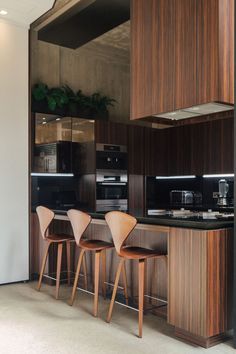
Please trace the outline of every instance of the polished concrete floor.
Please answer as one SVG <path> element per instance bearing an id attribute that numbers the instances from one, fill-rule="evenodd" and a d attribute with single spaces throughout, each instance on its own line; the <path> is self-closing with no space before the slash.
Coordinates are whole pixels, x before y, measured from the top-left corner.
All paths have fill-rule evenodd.
<path id="1" fill-rule="evenodd" d="M 223 354 L 235 353 L 231 341 L 216 346 L 207 350 L 186 344 L 173 337 L 173 329 L 162 319 L 150 314 L 144 317 L 144 330 L 142 339 L 137 338 L 137 313 L 116 304 L 111 324 L 105 322 L 107 312 L 108 302 L 100 299 L 99 318 L 94 318 L 91 314 L 93 296 L 79 292 L 73 307 L 69 307 L 67 303 L 71 290 L 64 286 L 61 288 L 60 301 L 53 298 L 54 287 L 43 285 L 41 292 L 35 291 L 35 283 L 7 285 L 0 287 L 0 354 L 32 354 L 36 353 L 65 354 L 82 354 L 111 353 L 127 354 L 131 353 L 180 354 L 208 353 Z"/>

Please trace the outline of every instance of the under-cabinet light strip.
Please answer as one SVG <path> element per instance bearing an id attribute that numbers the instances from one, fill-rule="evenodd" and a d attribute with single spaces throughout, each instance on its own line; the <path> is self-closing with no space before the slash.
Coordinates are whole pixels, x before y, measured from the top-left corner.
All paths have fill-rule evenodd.
<path id="1" fill-rule="evenodd" d="M 74 177 L 74 174 L 72 173 L 31 173 L 31 176 L 34 177 Z"/>
<path id="2" fill-rule="evenodd" d="M 234 174 L 204 174 L 203 177 L 206 178 L 213 178 L 228 177 L 234 177 Z"/>
<path id="3" fill-rule="evenodd" d="M 184 175 L 180 176 L 156 176 L 156 178 L 157 180 L 162 179 L 191 179 L 196 178 L 196 175 Z"/>

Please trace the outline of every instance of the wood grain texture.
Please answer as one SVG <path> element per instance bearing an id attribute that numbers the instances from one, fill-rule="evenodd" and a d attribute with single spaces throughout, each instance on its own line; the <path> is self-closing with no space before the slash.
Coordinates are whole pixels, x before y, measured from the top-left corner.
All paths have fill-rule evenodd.
<path id="1" fill-rule="evenodd" d="M 219 92 L 219 78 L 218 74 L 219 70 L 219 41 L 218 37 L 219 29 L 219 4 L 218 2 L 222 0 L 197 0 L 197 9 L 196 13 L 197 19 L 197 48 L 196 52 L 197 56 L 197 78 L 196 82 L 197 88 L 197 97 L 196 103 L 199 104 L 218 100 Z"/>
<path id="2" fill-rule="evenodd" d="M 219 101 L 225 102 L 234 103 L 234 0 L 219 0 Z"/>
<path id="3" fill-rule="evenodd" d="M 172 8 L 173 4 L 173 0 L 159 0 L 161 1 L 150 0 L 146 1 L 142 0 L 133 0 L 131 3 L 131 99 L 131 119 L 135 119 L 145 117 L 160 112 L 164 112 L 173 110 L 173 103 L 174 85 L 173 81 L 174 73 L 173 59 L 174 37 L 174 16 Z"/>
<path id="4" fill-rule="evenodd" d="M 143 247 L 160 250 L 166 253 L 167 249 L 167 237 L 169 228 L 165 227 L 149 227 L 152 225 L 138 225 L 138 229 L 133 231 L 129 238 L 128 244 Z M 150 259 L 147 263 L 147 292 L 153 296 L 157 296 L 166 299 L 167 297 L 167 270 L 165 262 L 161 259 L 156 259 L 156 261 Z M 95 220 L 95 223 L 90 224 L 83 237 L 90 239 L 98 239 L 106 241 L 111 241 L 111 234 L 104 220 Z M 133 261 L 126 261 L 126 268 L 128 287 L 129 296 L 133 297 L 138 294 L 138 270 Z M 116 269 L 118 265 L 119 260 L 114 249 L 106 251 L 106 264 L 107 282 L 114 282 Z M 55 220 L 52 225 L 52 231 L 57 232 L 71 234 L 72 236 L 72 230 L 69 222 L 65 221 Z M 57 249 L 53 247 L 52 248 L 49 253 L 50 273 L 56 270 L 56 255 Z M 87 271 L 93 278 L 94 270 L 94 258 L 90 252 L 86 257 L 87 265 Z M 77 260 L 79 255 L 79 251 L 76 247 L 71 267 L 72 271 L 77 268 Z M 66 254 L 63 254 L 62 261 L 62 270 L 66 270 Z M 153 277 L 154 272 L 157 278 L 153 279 Z M 43 256 L 37 261 L 40 262 Z M 145 226 L 142 228 L 140 230 L 140 226 Z"/>
<path id="5" fill-rule="evenodd" d="M 127 125 L 108 121 L 96 121 L 95 126 L 95 139 L 96 143 L 110 144 L 119 145 L 123 145 L 127 146 L 128 140 L 128 130 Z"/>
<path id="6" fill-rule="evenodd" d="M 233 102 L 234 42 L 233 26 L 234 20 L 233 0 L 175 0 L 171 1 L 165 0 L 132 0 L 131 10 L 131 119 L 148 118 L 153 115 L 208 102 L 215 101 Z"/>
<path id="7" fill-rule="evenodd" d="M 232 250 L 233 234 L 232 229 L 222 230 L 204 231 L 172 228 L 170 231 L 168 252 L 169 256 L 169 288 L 168 293 L 169 301 L 168 322 L 177 328 L 203 338 L 212 337 L 223 333 L 230 328 L 230 324 L 232 308 L 232 301 L 231 297 L 232 289 L 232 279 L 230 279 L 232 271 Z"/>
<path id="8" fill-rule="evenodd" d="M 197 20 L 196 16 L 198 4 L 198 0 L 176 0 L 172 2 L 172 10 L 175 6 L 174 19 L 174 28 L 175 44 L 172 56 L 172 64 L 174 67 L 174 110 L 184 107 L 188 107 L 196 104 L 197 95 L 196 97 L 197 86 L 196 83 L 198 79 L 197 62 L 197 47 L 196 43 L 197 39 Z M 206 56 L 208 54 L 207 50 Z"/>
<path id="9" fill-rule="evenodd" d="M 140 175 L 129 174 L 128 195 L 128 209 L 130 214 L 136 216 L 144 216 L 145 208 L 145 194 L 144 196 L 145 190 L 144 181 L 144 177 L 142 174 Z"/>

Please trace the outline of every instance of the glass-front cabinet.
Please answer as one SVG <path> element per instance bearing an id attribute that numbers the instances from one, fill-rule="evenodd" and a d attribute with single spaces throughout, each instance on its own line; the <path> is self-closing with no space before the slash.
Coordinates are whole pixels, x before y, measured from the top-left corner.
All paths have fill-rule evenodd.
<path id="1" fill-rule="evenodd" d="M 36 113 L 34 119 L 34 133 L 32 169 L 34 173 L 67 173 L 80 174 L 88 172 L 88 166 L 86 161 L 90 152 L 94 150 L 94 120 L 66 117 L 59 117 L 55 115 Z"/>

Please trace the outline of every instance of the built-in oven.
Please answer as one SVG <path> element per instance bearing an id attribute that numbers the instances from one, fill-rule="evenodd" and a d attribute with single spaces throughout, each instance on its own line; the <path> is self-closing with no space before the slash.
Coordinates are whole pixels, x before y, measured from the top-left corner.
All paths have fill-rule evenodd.
<path id="1" fill-rule="evenodd" d="M 104 212 L 113 210 L 128 211 L 128 181 L 127 172 L 119 171 L 104 170 L 97 172 L 96 177 L 96 212 Z"/>
<path id="2" fill-rule="evenodd" d="M 101 170 L 127 170 L 127 147 L 122 145 L 100 144 L 96 144 L 96 169 Z"/>

